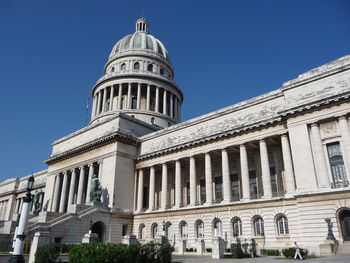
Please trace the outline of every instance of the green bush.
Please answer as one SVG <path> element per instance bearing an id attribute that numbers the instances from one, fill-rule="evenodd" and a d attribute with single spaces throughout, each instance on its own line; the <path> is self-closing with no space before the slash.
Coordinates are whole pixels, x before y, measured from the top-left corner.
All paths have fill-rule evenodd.
<path id="1" fill-rule="evenodd" d="M 279 256 L 280 255 L 280 251 L 277 249 L 267 249 L 266 252 L 267 255 L 270 256 Z"/>
<path id="2" fill-rule="evenodd" d="M 287 258 L 294 258 L 295 252 L 295 248 L 293 247 L 289 247 L 291 248 L 287 248 L 282 250 L 282 254 Z M 308 254 L 308 250 L 306 249 L 300 249 L 300 253 L 303 258 L 306 258 Z"/>
<path id="3" fill-rule="evenodd" d="M 248 245 L 249 244 L 245 243 L 242 246 L 240 242 L 231 244 L 231 250 L 233 259 L 234 258 L 249 258 L 250 256 L 250 254 L 244 252 L 244 248 L 246 250 L 248 249 Z M 243 250 L 242 248 L 243 246 Z"/>
<path id="4" fill-rule="evenodd" d="M 42 246 L 38 248 L 35 254 L 35 263 L 52 263 L 57 262 L 58 256 L 62 253 L 69 253 L 69 251 L 76 245 L 70 244 L 53 243 L 51 244 L 47 244 Z"/>
<path id="5" fill-rule="evenodd" d="M 257 255 L 256 244 L 254 240 L 253 241 L 250 245 L 249 249 L 249 253 L 253 256 L 251 257 L 257 257 Z"/>

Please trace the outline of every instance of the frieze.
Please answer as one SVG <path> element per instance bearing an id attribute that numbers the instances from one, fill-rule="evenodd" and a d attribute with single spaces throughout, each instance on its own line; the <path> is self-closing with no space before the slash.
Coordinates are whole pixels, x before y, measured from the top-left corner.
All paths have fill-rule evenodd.
<path id="1" fill-rule="evenodd" d="M 320 129 L 321 137 L 324 138 L 338 135 L 338 131 L 337 122 L 333 121 L 333 122 L 324 123 L 320 125 Z"/>

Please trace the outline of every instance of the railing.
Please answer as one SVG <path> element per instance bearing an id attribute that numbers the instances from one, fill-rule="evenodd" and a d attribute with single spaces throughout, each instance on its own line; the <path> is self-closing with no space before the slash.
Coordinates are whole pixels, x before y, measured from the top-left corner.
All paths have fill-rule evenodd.
<path id="1" fill-rule="evenodd" d="M 331 183 L 331 188 L 342 188 L 350 186 L 349 185 L 349 181 L 347 180 L 343 180 L 345 181 Z"/>

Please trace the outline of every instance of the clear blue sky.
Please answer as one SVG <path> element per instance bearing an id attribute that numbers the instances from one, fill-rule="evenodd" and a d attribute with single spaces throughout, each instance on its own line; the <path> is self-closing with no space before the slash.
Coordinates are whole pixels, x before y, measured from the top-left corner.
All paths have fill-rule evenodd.
<path id="1" fill-rule="evenodd" d="M 46 168 L 43 160 L 51 155 L 51 142 L 84 127 L 87 95 L 94 84 L 103 74 L 103 67 L 114 44 L 125 35 L 134 31 L 134 24 L 144 8 L 144 15 L 150 22 L 149 32 L 162 41 L 169 52 L 175 71 L 175 80 L 184 93 L 184 102 L 182 107 L 183 121 L 279 88 L 285 81 L 296 78 L 299 74 L 350 53 L 350 1 L 345 0 L 291 1 L 145 1 L 33 1 L 21 1 L 1 0 L 0 5 L 0 74 L 1 96 L 0 108 L 1 116 L 0 181 L 10 177 L 20 177 Z"/>

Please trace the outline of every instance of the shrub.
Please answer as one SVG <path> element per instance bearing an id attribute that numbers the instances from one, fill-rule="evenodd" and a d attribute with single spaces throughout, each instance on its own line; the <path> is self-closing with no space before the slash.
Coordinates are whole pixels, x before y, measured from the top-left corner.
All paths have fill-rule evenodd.
<path id="1" fill-rule="evenodd" d="M 270 256 L 279 256 L 280 255 L 280 251 L 277 249 L 267 249 L 266 252 L 267 255 Z"/>
<path id="2" fill-rule="evenodd" d="M 257 255 L 256 244 L 254 240 L 253 241 L 250 245 L 249 252 L 253 257 L 257 257 Z"/>
<path id="3" fill-rule="evenodd" d="M 57 248 L 56 244 L 48 244 L 37 248 L 37 250 L 35 254 L 35 263 L 55 263 L 59 256 L 60 252 Z"/>
<path id="4" fill-rule="evenodd" d="M 293 258 L 295 254 L 295 248 L 293 247 L 289 247 L 291 248 L 287 248 L 282 250 L 282 254 L 287 258 Z M 306 258 L 308 254 L 308 250 L 306 249 L 300 249 L 300 253 L 304 259 L 305 258 Z"/>
<path id="5" fill-rule="evenodd" d="M 243 250 L 242 249 L 241 243 L 233 243 L 232 245 L 231 243 L 231 247 L 232 257 L 235 258 L 241 258 L 245 257 L 245 254 Z"/>

